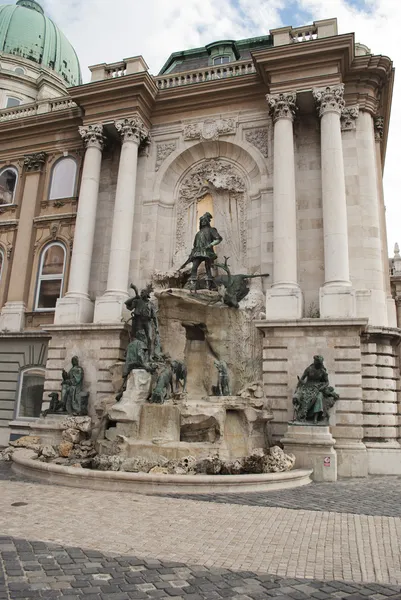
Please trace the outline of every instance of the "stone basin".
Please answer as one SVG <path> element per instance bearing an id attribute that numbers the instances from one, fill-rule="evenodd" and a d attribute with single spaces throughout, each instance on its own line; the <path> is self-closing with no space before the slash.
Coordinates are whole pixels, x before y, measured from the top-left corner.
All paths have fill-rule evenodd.
<path id="1" fill-rule="evenodd" d="M 257 492 L 266 492 L 274 490 L 299 487 L 311 483 L 312 469 L 296 469 L 289 471 L 277 473 L 237 475 L 172 475 L 141 473 L 132 473 L 117 471 L 101 471 L 72 467 L 66 467 L 34 460 L 35 454 L 32 450 L 22 449 L 14 452 L 12 469 L 16 473 L 40 481 L 73 487 L 108 491 L 129 492 L 144 494 L 207 494 Z"/>

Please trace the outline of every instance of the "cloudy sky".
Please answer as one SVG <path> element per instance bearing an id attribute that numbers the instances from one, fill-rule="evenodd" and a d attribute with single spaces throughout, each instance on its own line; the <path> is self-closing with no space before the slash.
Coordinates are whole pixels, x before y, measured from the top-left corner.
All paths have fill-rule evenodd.
<path id="1" fill-rule="evenodd" d="M 163 0 L 41 0 L 46 11 L 61 27 L 76 49 L 84 71 L 85 80 L 89 79 L 88 65 L 116 61 L 142 53 L 153 74 L 157 74 L 171 52 L 204 45 L 219 39 L 237 39 L 268 34 L 269 29 L 286 25 L 298 26 L 311 23 L 315 20 L 338 17 L 339 33 L 355 32 L 357 41 L 366 44 L 374 54 L 382 54 L 390 57 L 401 73 L 401 47 L 399 29 L 401 21 L 401 0 Z M 396 141 L 401 131 L 401 77 L 396 77 L 390 132 L 385 171 L 385 194 L 387 213 L 389 250 L 391 254 L 396 241 L 401 242 L 401 172 L 400 151 Z"/>

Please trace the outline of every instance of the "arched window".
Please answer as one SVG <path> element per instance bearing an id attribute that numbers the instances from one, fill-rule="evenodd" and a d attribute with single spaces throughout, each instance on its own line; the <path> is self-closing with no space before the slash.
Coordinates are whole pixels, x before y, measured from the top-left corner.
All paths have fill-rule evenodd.
<path id="1" fill-rule="evenodd" d="M 14 70 L 15 73 L 19 75 L 24 75 L 26 74 L 25 69 L 24 69 L 21 67 L 16 67 Z"/>
<path id="2" fill-rule="evenodd" d="M 37 288 L 35 302 L 35 311 L 47 311 L 55 309 L 57 300 L 61 297 L 63 291 L 63 287 L 66 253 L 64 245 L 58 242 L 54 242 L 44 248 L 41 255 L 39 266 L 39 270 Z"/>
<path id="3" fill-rule="evenodd" d="M 76 161 L 70 157 L 60 159 L 56 162 L 52 170 L 50 188 L 49 199 L 54 200 L 64 198 L 72 198 L 75 194 L 77 167 Z"/>
<path id="4" fill-rule="evenodd" d="M 3 271 L 4 265 L 4 253 L 2 249 L 0 249 L 0 283 L 1 283 Z"/>
<path id="5" fill-rule="evenodd" d="M 5 167 L 0 172 L 0 205 L 8 205 L 14 203 L 15 192 L 18 179 L 18 171 L 13 167 Z"/>
<path id="6" fill-rule="evenodd" d="M 7 98 L 6 108 L 10 108 L 20 106 L 22 103 L 21 99 L 14 97 L 10 97 L 12 96 L 8 97 Z"/>
<path id="7" fill-rule="evenodd" d="M 30 368 L 21 371 L 18 392 L 16 412 L 16 418 L 39 418 L 41 412 L 45 378 L 45 370 L 41 368 Z"/>

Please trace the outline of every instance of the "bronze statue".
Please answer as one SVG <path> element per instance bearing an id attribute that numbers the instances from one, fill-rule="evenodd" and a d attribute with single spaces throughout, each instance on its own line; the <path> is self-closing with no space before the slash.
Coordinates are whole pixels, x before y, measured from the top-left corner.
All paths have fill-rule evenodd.
<path id="1" fill-rule="evenodd" d="M 232 275 L 228 263 L 229 257 L 224 257 L 225 261 L 224 264 L 216 263 L 216 266 L 227 272 L 227 275 L 217 276 L 214 281 L 217 286 L 223 285 L 225 287 L 225 291 L 223 300 L 226 305 L 230 307 L 237 308 L 239 307 L 239 302 L 247 296 L 250 290 L 248 283 L 249 279 L 261 277 L 268 277 L 270 274 L 244 275 L 242 274 Z"/>
<path id="2" fill-rule="evenodd" d="M 170 365 L 167 362 L 162 369 L 157 379 L 156 385 L 153 391 L 149 403 L 162 404 L 167 400 L 168 400 L 173 392 L 173 373 Z"/>
<path id="3" fill-rule="evenodd" d="M 187 369 L 186 364 L 181 361 L 175 360 L 171 362 L 172 371 L 175 376 L 175 393 L 179 393 L 180 383 L 182 387 L 182 392 L 185 393 L 186 392 L 187 378 Z"/>
<path id="4" fill-rule="evenodd" d="M 149 355 L 146 335 L 144 331 L 140 330 L 136 335 L 137 337 L 129 343 L 126 352 L 124 369 L 123 370 L 123 384 L 116 398 L 117 403 L 122 398 L 123 394 L 126 389 L 128 376 L 133 369 L 143 369 L 152 374 L 156 369 L 156 365 L 149 360 Z"/>
<path id="5" fill-rule="evenodd" d="M 298 383 L 293 399 L 294 413 L 294 420 L 302 422 L 310 422 L 314 424 L 321 422 L 328 422 L 329 415 L 328 411 L 335 403 L 339 396 L 329 384 L 328 374 L 324 364 L 323 356 L 315 355 L 312 363 L 304 372 Z"/>
<path id="6" fill-rule="evenodd" d="M 42 411 L 41 416 L 45 417 L 50 414 L 61 414 L 66 413 L 66 407 L 63 402 L 59 400 L 59 392 L 52 392 L 48 394 L 50 400 L 50 404 L 47 410 Z"/>
<path id="7" fill-rule="evenodd" d="M 61 402 L 68 414 L 76 416 L 80 415 L 83 416 L 88 414 L 88 393 L 83 393 L 83 388 L 84 370 L 79 364 L 78 356 L 74 356 L 72 359 L 72 367 L 68 372 L 63 369 L 62 375 L 63 381 L 61 387 Z"/>
<path id="8" fill-rule="evenodd" d="M 139 293 L 135 285 L 131 283 L 131 287 L 135 292 L 135 296 L 128 299 L 125 304 L 128 310 L 131 311 L 132 319 L 131 339 L 135 339 L 139 331 L 143 331 L 146 337 L 147 346 L 149 353 L 149 357 L 153 357 L 161 352 L 160 343 L 160 337 L 159 333 L 156 309 L 150 299 L 150 295 L 153 289 L 151 285 L 149 285 Z"/>
<path id="9" fill-rule="evenodd" d="M 196 289 L 197 273 L 202 262 L 205 262 L 206 278 L 206 286 L 209 290 L 213 288 L 212 266 L 217 257 L 214 251 L 214 247 L 221 243 L 223 239 L 216 228 L 211 226 L 212 215 L 207 212 L 200 219 L 200 227 L 198 232 L 195 237 L 193 247 L 189 257 L 185 263 L 181 266 L 179 270 L 183 269 L 187 264 L 192 263 L 192 267 L 187 286 L 190 289 Z"/>
<path id="10" fill-rule="evenodd" d="M 218 372 L 218 377 L 217 386 L 212 386 L 212 391 L 213 395 L 218 396 L 227 396 L 231 395 L 229 381 L 229 377 L 227 365 L 224 361 L 219 361 L 215 360 L 214 364 Z"/>

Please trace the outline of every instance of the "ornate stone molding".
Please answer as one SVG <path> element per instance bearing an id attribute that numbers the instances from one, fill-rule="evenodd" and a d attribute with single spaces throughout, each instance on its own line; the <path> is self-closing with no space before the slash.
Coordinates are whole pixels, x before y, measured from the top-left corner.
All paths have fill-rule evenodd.
<path id="1" fill-rule="evenodd" d="M 47 158 L 47 154 L 44 152 L 35 153 L 24 157 L 24 166 L 27 172 L 37 172 L 41 170 Z"/>
<path id="2" fill-rule="evenodd" d="M 218 140 L 220 136 L 227 135 L 235 135 L 237 128 L 237 120 L 233 118 L 220 118 L 218 119 L 206 119 L 206 121 L 187 124 L 184 128 L 184 139 L 187 141 L 197 140 L 206 141 L 214 141 Z"/>
<path id="3" fill-rule="evenodd" d="M 147 140 L 149 136 L 149 131 L 142 120 L 139 116 L 134 116 L 136 117 L 122 119 L 115 122 L 115 126 L 118 132 L 120 133 L 123 143 L 129 142 L 133 142 L 139 145 Z"/>
<path id="4" fill-rule="evenodd" d="M 358 105 L 344 108 L 341 114 L 341 127 L 342 131 L 348 131 L 356 129 L 356 121 L 359 115 L 359 107 Z"/>
<path id="5" fill-rule="evenodd" d="M 86 148 L 95 147 L 102 151 L 104 146 L 105 138 L 103 134 L 103 124 L 93 124 L 95 125 L 81 126 L 79 128 L 79 132 L 85 144 Z"/>
<path id="6" fill-rule="evenodd" d="M 245 205 L 246 201 L 245 192 L 246 188 L 245 183 L 236 170 L 231 164 L 219 159 L 209 159 L 196 167 L 190 172 L 181 184 L 178 201 L 177 212 L 176 255 L 179 256 L 187 250 L 186 245 L 186 236 L 188 225 L 187 217 L 189 208 L 200 200 L 208 193 L 213 193 L 213 190 L 227 191 L 233 194 L 236 198 L 239 207 L 241 231 L 241 245 L 244 256 L 246 256 L 246 249 L 247 243 L 246 232 Z"/>
<path id="7" fill-rule="evenodd" d="M 320 117 L 329 112 L 334 112 L 341 115 L 345 107 L 344 94 L 344 84 L 340 84 L 335 86 L 328 86 L 324 88 L 315 88 L 313 91 L 313 96 L 317 105 L 318 113 Z"/>
<path id="8" fill-rule="evenodd" d="M 269 132 L 267 128 L 260 128 L 256 129 L 252 129 L 245 132 L 245 138 L 247 142 L 248 142 L 257 148 L 266 159 L 268 156 L 268 136 Z"/>
<path id="9" fill-rule="evenodd" d="M 378 116 L 374 118 L 374 126 L 375 140 L 379 142 L 383 141 L 384 129 L 384 117 L 380 116 Z"/>
<path id="10" fill-rule="evenodd" d="M 273 122 L 275 122 L 279 119 L 288 119 L 293 120 L 295 116 L 296 112 L 296 91 L 291 92 L 275 94 L 268 94 L 266 97 L 269 107 L 270 113 L 273 119 Z"/>
<path id="11" fill-rule="evenodd" d="M 156 147 L 156 158 L 155 171 L 158 171 L 162 164 L 170 154 L 176 150 L 176 142 L 158 143 Z"/>

